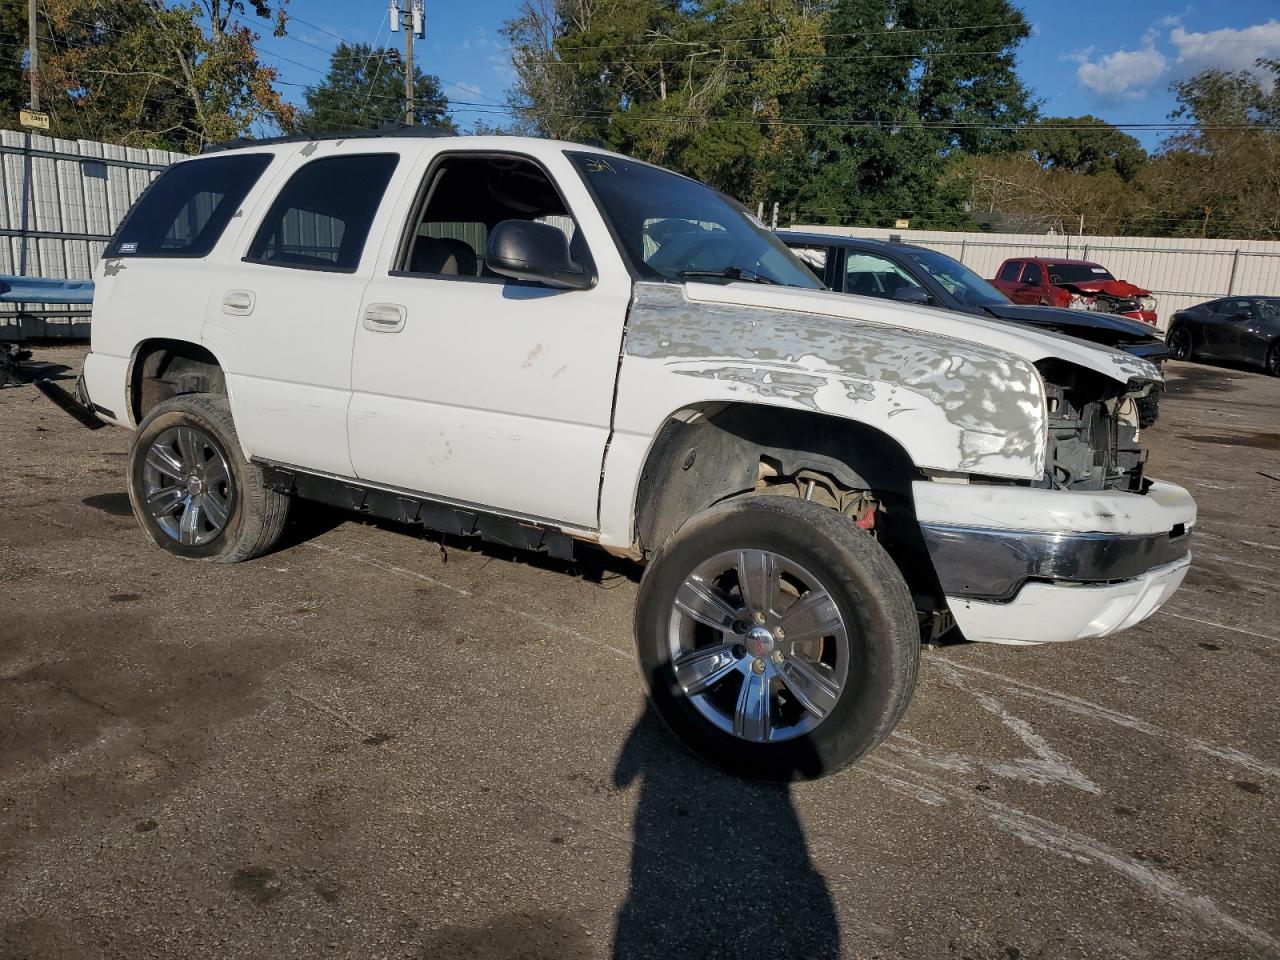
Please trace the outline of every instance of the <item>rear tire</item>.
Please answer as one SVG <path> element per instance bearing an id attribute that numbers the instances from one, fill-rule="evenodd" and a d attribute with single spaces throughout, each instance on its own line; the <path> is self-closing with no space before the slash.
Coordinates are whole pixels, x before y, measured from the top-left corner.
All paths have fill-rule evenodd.
<path id="1" fill-rule="evenodd" d="M 225 562 L 249 560 L 269 551 L 280 538 L 287 519 L 289 498 L 266 487 L 261 469 L 243 458 L 227 398 L 213 394 L 182 395 L 156 405 L 142 421 L 132 440 L 129 464 L 129 496 L 136 519 L 152 541 L 169 552 L 185 558 Z"/>
<path id="2" fill-rule="evenodd" d="M 1265 366 L 1266 372 L 1273 376 L 1280 377 L 1280 342 L 1276 342 L 1271 345 L 1266 355 L 1265 362 Z"/>
<path id="3" fill-rule="evenodd" d="M 887 737 L 907 708 L 916 680 L 921 643 L 912 597 L 894 562 L 877 542 L 845 516 L 819 504 L 781 497 L 752 495 L 725 502 L 688 520 L 651 559 L 641 583 L 636 606 L 636 635 L 639 659 L 655 709 L 681 740 L 702 758 L 734 774 L 759 780 L 788 781 L 826 776 L 858 760 Z"/>

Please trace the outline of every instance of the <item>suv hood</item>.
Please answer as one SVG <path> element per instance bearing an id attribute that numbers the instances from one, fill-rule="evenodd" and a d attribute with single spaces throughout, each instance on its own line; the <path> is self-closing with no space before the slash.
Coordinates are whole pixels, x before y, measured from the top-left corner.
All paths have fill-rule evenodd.
<path id="1" fill-rule="evenodd" d="M 755 307 L 811 316 L 813 322 L 852 320 L 892 327 L 973 344 L 980 348 L 1000 350 L 1033 364 L 1046 359 L 1062 360 L 1096 372 L 1126 385 L 1130 379 L 1161 382 L 1161 372 L 1151 363 L 1129 353 L 1060 334 L 997 320 L 988 320 L 968 314 L 832 292 L 746 283 L 713 284 L 692 282 L 685 285 L 685 299 L 694 302 Z"/>
<path id="2" fill-rule="evenodd" d="M 1053 307 L 1019 305 L 1011 303 L 984 304 L 984 309 L 994 317 L 1012 322 L 1061 331 L 1082 339 L 1109 345 L 1163 343 L 1162 339 L 1154 333 L 1151 325 L 1121 315 L 1090 311 L 1073 310 Z"/>

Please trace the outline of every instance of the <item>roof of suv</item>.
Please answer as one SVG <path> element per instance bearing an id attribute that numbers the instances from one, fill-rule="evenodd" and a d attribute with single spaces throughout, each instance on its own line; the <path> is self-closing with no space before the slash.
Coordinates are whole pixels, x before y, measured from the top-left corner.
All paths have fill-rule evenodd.
<path id="1" fill-rule="evenodd" d="M 374 140 L 384 142 L 400 140 L 451 139 L 473 144 L 485 141 L 499 140 L 505 144 L 525 149 L 533 147 L 556 149 L 571 149 L 619 155 L 597 143 L 579 143 L 549 140 L 544 138 L 497 135 L 474 136 L 460 134 L 443 128 L 400 124 L 371 129 L 329 130 L 264 138 L 243 137 L 207 146 L 202 150 L 202 155 L 233 150 L 285 146 L 298 143 L 357 140 Z"/>

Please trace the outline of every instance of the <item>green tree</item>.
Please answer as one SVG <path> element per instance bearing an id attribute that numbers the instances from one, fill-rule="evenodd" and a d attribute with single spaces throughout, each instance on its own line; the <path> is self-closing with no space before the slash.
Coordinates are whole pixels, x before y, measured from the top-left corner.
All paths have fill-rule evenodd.
<path id="1" fill-rule="evenodd" d="M 1031 32 L 1022 14 L 1005 0 L 836 0 L 828 20 L 825 52 L 816 81 L 798 108 L 809 124 L 800 146 L 777 170 L 776 180 L 784 203 L 803 221 L 891 226 L 897 218 L 908 218 L 914 227 L 961 227 L 968 224 L 964 185 L 945 175 L 954 156 L 1003 152 L 1017 141 L 1013 128 L 1035 117 L 1035 106 L 1015 72 L 1015 49 Z"/>
<path id="2" fill-rule="evenodd" d="M 393 48 L 374 49 L 366 43 L 348 44 L 344 42 L 332 54 L 328 73 L 320 83 L 305 90 L 306 109 L 300 123 L 303 129 L 316 131 L 349 128 L 374 128 L 402 123 L 405 117 L 404 62 L 398 51 Z M 418 124 L 453 129 L 448 100 L 442 91 L 437 77 L 424 73 L 414 64 L 415 117 Z"/>
<path id="3" fill-rule="evenodd" d="M 1280 60 L 1258 60 L 1257 65 L 1268 77 L 1249 71 L 1208 70 L 1172 87 L 1179 103 L 1170 118 L 1191 124 L 1167 140 L 1147 173 L 1144 186 L 1156 202 L 1151 222 L 1155 228 L 1163 224 L 1171 235 L 1280 239 Z"/>
<path id="4" fill-rule="evenodd" d="M 199 3 L 167 5 L 159 0 L 42 0 L 42 67 L 40 77 L 42 104 L 51 114 L 51 133 L 56 136 L 102 140 L 134 146 L 196 151 L 206 144 L 241 136 L 256 126 L 291 129 L 294 112 L 274 88 L 275 70 L 261 62 L 254 46 L 259 35 L 239 19 L 245 15 L 271 18 L 277 35 L 284 34 L 284 11 L 261 0 L 203 0 Z"/>
<path id="5" fill-rule="evenodd" d="M 1113 170 L 1125 182 L 1133 181 L 1148 160 L 1148 155 L 1137 139 L 1091 115 L 1076 117 L 1056 117 L 1041 119 L 1027 136 L 1032 154 L 1045 169 L 1094 175 Z"/>
<path id="6" fill-rule="evenodd" d="M 17 129 L 19 125 L 18 111 L 28 105 L 28 92 L 24 69 L 26 53 L 27 11 L 27 0 L 0 0 L 0 128 Z M 47 52 L 47 48 L 42 48 L 42 52 Z"/>

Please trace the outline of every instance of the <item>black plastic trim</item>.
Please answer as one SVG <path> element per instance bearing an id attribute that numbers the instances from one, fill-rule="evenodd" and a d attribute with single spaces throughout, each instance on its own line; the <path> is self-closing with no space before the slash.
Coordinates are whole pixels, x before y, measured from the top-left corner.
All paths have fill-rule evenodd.
<path id="1" fill-rule="evenodd" d="M 557 559 L 571 561 L 574 557 L 574 539 L 555 526 L 501 516 L 476 509 L 448 504 L 406 491 L 391 490 L 363 485 L 357 481 L 325 476 L 282 465 L 260 462 L 267 487 L 281 493 L 405 524 L 420 524 L 433 531 L 464 537 L 477 537 L 488 542 L 524 550 L 545 553 Z"/>

